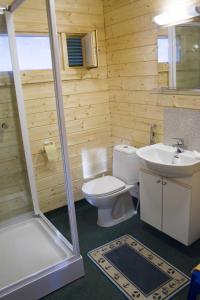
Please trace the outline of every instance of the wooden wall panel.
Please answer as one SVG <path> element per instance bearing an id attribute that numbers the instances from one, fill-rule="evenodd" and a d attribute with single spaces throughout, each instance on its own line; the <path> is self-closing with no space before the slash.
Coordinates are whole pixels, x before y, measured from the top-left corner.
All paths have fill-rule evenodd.
<path id="1" fill-rule="evenodd" d="M 93 30 L 97 30 L 99 63 L 99 68 L 90 70 L 71 68 L 62 71 L 62 76 L 66 124 L 69 143 L 69 150 L 75 198 L 77 200 L 82 199 L 81 186 L 85 179 L 111 169 L 112 145 L 119 143 L 127 143 L 137 146 L 142 146 L 149 143 L 149 130 L 152 123 L 157 123 L 157 141 L 162 141 L 163 131 L 163 111 L 165 107 L 180 107 L 200 109 L 200 97 L 183 95 L 164 95 L 152 94 L 152 90 L 158 87 L 162 82 L 166 83 L 167 70 L 159 70 L 157 63 L 157 42 L 158 28 L 152 22 L 152 18 L 169 5 L 180 0 L 56 0 L 59 33 L 86 33 Z M 46 211 L 56 208 L 65 204 L 63 184 L 63 173 L 60 159 L 60 152 L 52 75 L 51 71 L 37 71 L 29 72 L 23 71 L 22 78 L 24 95 L 37 185 L 42 210 Z M 4 137 L 4 143 L 9 151 L 2 154 L 1 161 L 10 157 L 11 161 L 4 164 L 4 170 L 8 172 L 10 186 L 7 186 L 5 180 L 0 184 L 5 186 L 5 193 L 9 190 L 15 194 L 16 188 L 12 175 L 13 167 L 20 172 L 24 171 L 13 158 L 17 156 L 17 150 L 9 148 L 17 134 L 14 122 L 11 102 L 13 97 L 10 87 L 10 81 L 7 76 L 1 76 L 0 85 L 0 94 L 1 115 L 10 125 L 10 129 Z M 15 15 L 15 25 L 18 32 L 27 32 L 44 33 L 48 32 L 44 0 L 27 0 Z M 49 163 L 42 152 L 43 142 L 47 138 L 55 142 L 59 156 L 58 162 Z M 187 3 L 199 3 L 199 0 L 181 0 Z M 5 1 L 0 0 L 1 5 Z M 102 158 L 101 163 L 98 157 Z"/>
<path id="2" fill-rule="evenodd" d="M 110 113 L 107 74 L 106 48 L 103 9 L 103 4 L 101 0 L 58 0 L 56 3 L 57 22 L 59 32 L 75 33 L 86 33 L 93 30 L 97 30 L 97 36 L 99 67 L 97 68 L 88 70 L 83 68 L 69 68 L 61 71 L 66 123 L 69 146 L 70 161 L 75 199 L 76 200 L 83 198 L 81 191 L 81 187 L 84 181 L 90 177 L 94 177 L 106 172 L 110 169 L 111 155 L 111 138 Z M 37 187 L 41 208 L 44 211 L 48 211 L 66 204 L 64 193 L 64 183 L 57 123 L 54 89 L 52 75 L 52 71 L 24 71 L 21 73 L 22 77 L 24 97 L 34 165 Z M 27 32 L 43 33 L 48 32 L 45 8 L 45 1 L 37 0 L 27 0 L 16 13 L 14 19 L 17 32 Z M 1 76 L 0 83 L 0 105 L 3 107 L 0 113 L 0 117 L 6 117 L 9 123 L 12 123 L 13 113 L 9 102 L 12 97 L 9 90 L 10 86 L 10 80 L 5 76 Z M 42 151 L 43 147 L 43 142 L 47 139 L 52 140 L 56 145 L 59 159 L 55 162 L 48 162 L 45 155 Z M 14 148 L 8 155 L 13 158 L 17 152 Z M 6 143 L 8 150 L 12 137 L 8 136 Z M 18 166 L 13 164 L 10 165 L 6 164 L 5 168 L 13 168 Z M 8 154 L 4 153 L 0 159 L 4 159 Z"/>
<path id="3" fill-rule="evenodd" d="M 180 1 L 170 0 L 124 0 L 120 1 L 116 0 L 104 0 L 104 10 L 107 51 L 108 76 L 110 107 L 111 114 L 112 144 L 126 143 L 140 147 L 149 144 L 150 132 L 150 125 L 154 123 L 157 125 L 156 134 L 157 143 L 163 140 L 163 112 L 165 107 L 181 107 L 199 109 L 200 96 L 174 95 L 166 95 L 152 94 L 152 90 L 167 82 L 167 70 L 161 70 L 157 63 L 157 38 L 159 30 L 152 21 L 152 17 L 156 15 L 166 7 Z M 190 4 L 195 3 L 199 4 L 199 1 L 183 0 L 181 4 L 185 3 Z"/>

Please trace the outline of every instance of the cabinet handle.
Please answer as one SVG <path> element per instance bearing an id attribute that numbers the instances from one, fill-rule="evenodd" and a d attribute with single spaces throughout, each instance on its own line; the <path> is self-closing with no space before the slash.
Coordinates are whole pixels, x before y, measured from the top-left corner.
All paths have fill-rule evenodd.
<path id="1" fill-rule="evenodd" d="M 155 182 L 160 183 L 161 183 L 161 180 L 160 179 Z"/>
<path id="2" fill-rule="evenodd" d="M 167 185 L 167 182 L 163 182 L 162 185 Z"/>

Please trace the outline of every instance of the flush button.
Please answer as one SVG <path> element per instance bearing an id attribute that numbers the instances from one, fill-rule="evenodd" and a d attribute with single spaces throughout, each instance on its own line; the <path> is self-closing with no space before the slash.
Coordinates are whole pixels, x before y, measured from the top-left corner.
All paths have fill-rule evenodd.
<path id="1" fill-rule="evenodd" d="M 126 146 L 122 147 L 124 148 L 128 148 L 127 144 Z"/>

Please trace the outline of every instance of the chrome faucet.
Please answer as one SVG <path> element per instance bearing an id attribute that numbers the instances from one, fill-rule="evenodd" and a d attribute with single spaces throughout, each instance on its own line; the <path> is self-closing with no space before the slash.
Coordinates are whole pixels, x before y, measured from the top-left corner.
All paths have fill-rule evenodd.
<path id="1" fill-rule="evenodd" d="M 177 142 L 174 144 L 171 145 L 176 148 L 176 154 L 183 153 L 184 151 L 184 140 L 181 138 L 172 138 L 175 139 Z"/>

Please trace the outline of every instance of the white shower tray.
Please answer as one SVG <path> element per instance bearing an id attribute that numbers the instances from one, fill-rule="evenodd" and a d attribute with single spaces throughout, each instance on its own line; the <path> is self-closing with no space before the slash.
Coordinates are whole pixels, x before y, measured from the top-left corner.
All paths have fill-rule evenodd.
<path id="1" fill-rule="evenodd" d="M 7 300 L 18 300 L 26 299 L 33 300 L 38 299 L 51 292 L 84 275 L 82 256 L 75 256 L 71 245 L 47 219 L 42 214 L 36 217 L 30 216 L 25 219 L 21 219 L 14 223 L 0 228 L 0 298 Z"/>

